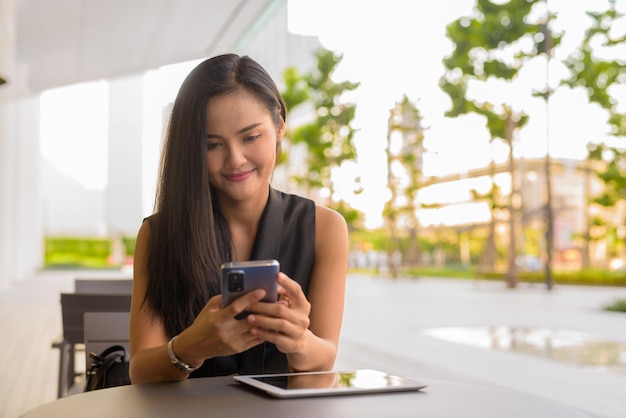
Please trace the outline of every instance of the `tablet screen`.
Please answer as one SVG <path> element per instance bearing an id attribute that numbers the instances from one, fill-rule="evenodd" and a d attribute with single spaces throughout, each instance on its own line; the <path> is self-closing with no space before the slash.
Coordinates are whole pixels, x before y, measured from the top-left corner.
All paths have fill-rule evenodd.
<path id="1" fill-rule="evenodd" d="M 300 374 L 256 377 L 257 380 L 264 382 L 283 389 L 307 389 L 336 387 L 353 388 L 377 388 L 397 386 L 407 383 L 407 380 L 397 376 L 393 376 L 371 370 L 360 370 L 356 371 L 310 374 Z"/>
<path id="2" fill-rule="evenodd" d="M 366 369 L 362 370 L 304 373 L 296 373 L 269 375 L 243 376 L 236 376 L 237 381 L 250 385 L 273 395 L 285 397 L 294 396 L 304 396 L 380 392 L 404 390 L 417 390 L 425 387 L 426 385 L 415 380 L 392 375 L 376 370 Z"/>

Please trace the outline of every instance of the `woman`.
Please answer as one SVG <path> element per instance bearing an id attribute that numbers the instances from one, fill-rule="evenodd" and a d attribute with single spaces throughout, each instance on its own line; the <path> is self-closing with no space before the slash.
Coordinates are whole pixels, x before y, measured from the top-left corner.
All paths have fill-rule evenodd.
<path id="1" fill-rule="evenodd" d="M 286 109 L 277 87 L 264 69 L 249 57 L 227 54 L 208 59 L 197 66 L 184 81 L 174 104 L 162 157 L 154 214 L 144 221 L 139 230 L 136 244 L 130 330 L 130 375 L 133 383 L 185 380 L 189 377 L 260 373 L 331 370 L 335 361 L 342 318 L 348 251 L 347 224 L 339 214 L 304 198 L 279 192 L 270 186 L 270 179 L 279 154 L 281 141 L 285 132 Z M 245 294 L 223 309 L 220 291 L 220 265 L 225 262 L 272 258 L 279 259 L 281 271 L 278 275 L 279 299 L 277 303 L 261 302 L 265 292 L 258 290 Z M 241 321 L 233 318 L 242 311 L 254 312 Z"/>

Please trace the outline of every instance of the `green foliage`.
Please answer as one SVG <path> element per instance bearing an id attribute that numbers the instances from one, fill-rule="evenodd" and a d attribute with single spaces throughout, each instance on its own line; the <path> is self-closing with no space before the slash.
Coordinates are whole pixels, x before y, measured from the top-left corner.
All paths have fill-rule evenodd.
<path id="1" fill-rule="evenodd" d="M 626 60 L 622 57 L 614 59 L 605 59 L 594 55 L 594 45 L 601 45 L 608 48 L 626 43 L 626 35 L 615 36 L 611 30 L 614 22 L 623 17 L 616 9 L 614 0 L 609 0 L 607 9 L 600 11 L 587 13 L 593 23 L 586 31 L 580 47 L 564 61 L 571 75 L 562 83 L 572 88 L 581 87 L 586 91 L 590 101 L 599 105 L 609 113 L 608 122 L 614 137 L 626 138 L 626 117 L 618 108 L 618 99 L 611 94 L 613 86 L 626 86 Z M 600 162 L 603 167 L 598 173 L 599 179 L 603 181 L 604 187 L 601 194 L 593 198 L 591 202 L 606 208 L 613 208 L 626 197 L 626 147 L 618 148 L 600 144 L 590 146 L 588 157 L 589 161 Z"/>
<path id="2" fill-rule="evenodd" d="M 402 101 L 398 102 L 391 112 L 387 137 L 387 185 L 390 192 L 390 197 L 383 209 L 383 216 L 386 220 L 389 231 L 391 242 L 398 242 L 397 230 L 401 223 L 404 228 L 412 230 L 409 245 L 413 247 L 408 258 L 418 258 L 420 250 L 419 239 L 419 221 L 417 217 L 417 196 L 423 174 L 422 163 L 424 132 L 422 125 L 422 114 L 405 94 Z M 397 147 L 391 146 L 394 138 L 401 141 L 401 146 Z M 389 250 L 396 250 L 392 246 Z"/>
<path id="3" fill-rule="evenodd" d="M 600 286 L 613 286 L 626 287 L 626 272 L 616 272 L 600 270 L 581 270 L 573 272 L 556 272 L 553 274 L 556 285 L 577 285 Z M 494 272 L 482 273 L 478 275 L 474 267 L 469 268 L 456 265 L 448 265 L 442 268 L 435 268 L 431 267 L 407 269 L 404 273 L 404 276 L 411 277 L 430 277 L 455 278 L 487 280 L 502 281 L 504 277 L 504 273 Z M 530 283 L 541 285 L 545 283 L 545 277 L 543 272 L 527 272 L 521 271 L 519 277 L 520 281 Z"/>
<path id="4" fill-rule="evenodd" d="M 119 267 L 111 265 L 111 259 L 113 244 L 111 239 L 105 238 L 73 237 L 45 237 L 44 260 L 44 266 L 47 268 L 104 268 Z M 134 254 L 135 242 L 135 237 L 123 237 L 122 240 L 126 256 L 131 258 Z"/>
<path id="5" fill-rule="evenodd" d="M 326 188 L 332 192 L 334 190 L 331 180 L 331 172 L 334 167 L 339 167 L 344 161 L 354 161 L 356 157 L 356 149 L 353 143 L 355 131 L 350 125 L 355 115 L 356 106 L 352 104 L 342 103 L 340 99 L 343 94 L 357 88 L 360 84 L 347 81 L 337 83 L 332 80 L 332 75 L 342 58 L 331 51 L 322 49 L 316 52 L 317 64 L 316 71 L 301 76 L 295 68 L 288 68 L 283 74 L 286 88 L 282 93 L 287 105 L 290 109 L 310 102 L 315 110 L 315 117 L 312 122 L 296 127 L 287 132 L 286 136 L 293 144 L 305 144 L 307 149 L 307 175 L 294 178 L 299 184 L 312 189 Z"/>
<path id="6" fill-rule="evenodd" d="M 535 5 L 544 0 L 511 0 L 503 3 L 486 0 L 477 0 L 473 16 L 462 17 L 449 24 L 446 29 L 446 35 L 454 44 L 454 51 L 442 61 L 447 71 L 440 81 L 440 87 L 452 99 L 452 105 L 445 115 L 453 117 L 472 112 L 482 115 L 487 119 L 487 126 L 493 139 L 498 138 L 509 141 L 505 122 L 510 114 L 518 130 L 528 122 L 527 114 L 513 112 L 505 106 L 497 109 L 493 104 L 476 102 L 467 97 L 467 87 L 471 79 L 484 82 L 491 78 L 509 81 L 514 79 L 527 60 L 542 53 L 549 52 L 551 48 L 560 44 L 561 36 L 548 31 L 546 22 L 530 22 L 529 15 Z M 515 49 L 513 60 L 503 58 L 508 54 L 501 54 L 506 47 Z M 531 46 L 522 48 L 522 44 Z"/>
<path id="7" fill-rule="evenodd" d="M 620 312 L 626 313 L 626 299 L 618 299 L 611 304 L 605 306 L 603 309 L 607 311 Z"/>
<path id="8" fill-rule="evenodd" d="M 353 231 L 359 228 L 363 225 L 363 213 L 353 208 L 348 204 L 342 200 L 338 202 L 331 202 L 329 205 L 330 208 L 337 211 L 340 215 L 341 214 L 346 221 L 349 231 Z"/>
<path id="9" fill-rule="evenodd" d="M 589 96 L 590 101 L 599 105 L 610 112 L 609 122 L 612 126 L 615 135 L 626 135 L 626 119 L 616 108 L 618 100 L 610 95 L 609 88 L 617 84 L 626 84 L 624 80 L 626 75 L 626 60 L 622 59 L 607 60 L 594 56 L 592 45 L 600 42 L 603 46 L 608 47 L 626 43 L 626 35 L 619 37 L 612 37 L 611 29 L 614 21 L 620 19 L 623 15 L 615 10 L 615 0 L 609 0 L 609 8 L 601 12 L 586 12 L 593 22 L 591 27 L 587 30 L 581 46 L 578 51 L 566 59 L 565 63 L 570 71 L 570 77 L 562 82 L 571 87 L 581 87 L 585 88 Z"/>
<path id="10" fill-rule="evenodd" d="M 111 244 L 110 240 L 101 238 L 49 238 L 45 239 L 45 247 L 44 262 L 46 267 L 55 266 L 63 266 L 70 267 L 74 266 L 95 267 L 103 267 L 107 266 L 107 260 L 111 253 Z"/>
<path id="11" fill-rule="evenodd" d="M 282 93 L 282 96 L 285 102 L 287 109 L 289 110 L 294 108 L 310 99 L 309 87 L 305 79 L 300 76 L 296 68 L 290 67 L 283 72 L 283 79 L 285 83 L 285 89 Z"/>
<path id="12" fill-rule="evenodd" d="M 501 192 L 501 189 L 496 182 L 492 182 L 491 188 L 488 192 L 484 194 L 480 194 L 477 190 L 473 189 L 470 191 L 472 196 L 472 201 L 481 201 L 486 200 L 489 204 L 490 210 L 505 209 L 508 205 L 500 202 L 504 202 L 504 197 Z"/>
<path id="13" fill-rule="evenodd" d="M 123 237 L 122 240 L 126 256 L 134 256 L 136 243 L 136 236 L 132 236 L 134 237 Z"/>
<path id="14" fill-rule="evenodd" d="M 543 237 L 543 231 L 534 228 L 526 227 L 524 230 L 524 244 L 523 253 L 529 255 L 536 256 L 540 256 L 541 252 L 541 245 Z"/>
<path id="15" fill-rule="evenodd" d="M 350 232 L 350 248 L 357 250 L 369 251 L 372 250 L 385 252 L 395 247 L 388 233 L 385 229 L 376 229 L 370 230 L 362 229 L 358 229 Z M 435 240 L 429 238 L 419 237 L 419 243 L 420 249 L 425 252 L 430 252 L 434 250 L 438 244 Z M 405 235 L 398 237 L 399 251 L 406 251 L 410 245 L 408 236 Z"/>

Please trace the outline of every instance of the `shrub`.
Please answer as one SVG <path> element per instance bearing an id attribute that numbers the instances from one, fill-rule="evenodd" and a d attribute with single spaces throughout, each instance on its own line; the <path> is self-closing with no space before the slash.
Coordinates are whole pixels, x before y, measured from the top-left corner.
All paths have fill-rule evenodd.
<path id="1" fill-rule="evenodd" d="M 604 307 L 604 310 L 609 311 L 619 312 L 623 312 L 626 313 L 626 299 L 618 299 L 613 303 Z"/>
<path id="2" fill-rule="evenodd" d="M 113 240 L 109 238 L 85 237 L 45 237 L 44 267 L 49 268 L 104 268 L 119 267 L 112 264 L 111 260 L 113 244 Z M 125 257 L 133 257 L 135 248 L 136 237 L 122 237 L 122 242 L 124 249 Z"/>

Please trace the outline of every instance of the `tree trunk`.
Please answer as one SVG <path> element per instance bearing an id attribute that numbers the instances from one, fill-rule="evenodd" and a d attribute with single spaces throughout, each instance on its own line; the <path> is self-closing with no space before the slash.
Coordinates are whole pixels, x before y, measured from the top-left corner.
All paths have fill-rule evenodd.
<path id="1" fill-rule="evenodd" d="M 506 284 L 508 288 L 516 288 L 518 281 L 518 271 L 516 261 L 517 256 L 516 229 L 516 223 L 517 211 L 515 205 L 518 194 L 515 176 L 515 164 L 513 148 L 513 132 L 514 122 L 512 119 L 511 110 L 507 111 L 506 126 L 506 141 L 509 145 L 509 170 L 511 185 L 511 190 L 509 202 L 509 241 L 508 262 L 507 271 L 505 276 L 506 280 Z"/>

